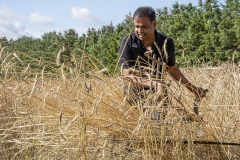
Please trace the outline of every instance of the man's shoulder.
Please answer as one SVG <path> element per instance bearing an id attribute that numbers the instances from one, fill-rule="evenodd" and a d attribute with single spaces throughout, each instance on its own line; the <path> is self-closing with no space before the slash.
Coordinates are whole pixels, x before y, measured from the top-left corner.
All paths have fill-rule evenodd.
<path id="1" fill-rule="evenodd" d="M 168 36 L 162 32 L 156 31 L 156 32 L 159 36 L 167 38 Z"/>
<path id="2" fill-rule="evenodd" d="M 133 33 L 131 33 L 127 35 L 122 38 L 122 42 L 125 42 L 123 43 L 127 42 L 129 45 L 136 42 L 137 40 L 138 42 L 138 39 L 134 31 Z"/>
<path id="3" fill-rule="evenodd" d="M 168 41 L 173 41 L 173 39 L 165 34 L 161 32 L 157 31 L 154 32 L 157 34 L 157 43 L 163 44 L 166 39 L 168 39 Z"/>
<path id="4" fill-rule="evenodd" d="M 125 40 L 129 38 L 134 39 L 136 38 L 135 32 L 131 33 L 127 35 L 123 36 L 122 40 L 123 39 L 125 39 Z"/>

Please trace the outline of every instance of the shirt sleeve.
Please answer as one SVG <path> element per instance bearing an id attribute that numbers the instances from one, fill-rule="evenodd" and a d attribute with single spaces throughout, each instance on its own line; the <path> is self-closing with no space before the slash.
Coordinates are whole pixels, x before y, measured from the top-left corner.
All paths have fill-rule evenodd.
<path id="1" fill-rule="evenodd" d="M 175 48 L 173 40 L 174 39 L 168 38 L 167 43 L 167 47 L 168 57 L 168 61 L 167 65 L 170 66 L 174 66 L 176 64 L 175 57 Z"/>
<path id="2" fill-rule="evenodd" d="M 123 37 L 121 42 L 120 49 L 120 58 L 119 63 L 120 67 L 124 68 L 128 68 L 134 65 L 135 64 L 133 58 L 133 54 L 131 49 L 131 45 L 130 38 L 131 35 L 128 36 L 124 37 Z"/>

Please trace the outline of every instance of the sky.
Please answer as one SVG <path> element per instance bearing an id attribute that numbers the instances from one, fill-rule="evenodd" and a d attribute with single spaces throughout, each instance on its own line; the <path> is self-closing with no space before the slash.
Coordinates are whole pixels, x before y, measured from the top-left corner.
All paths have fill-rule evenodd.
<path id="1" fill-rule="evenodd" d="M 171 8 L 174 3 L 185 4 L 192 3 L 195 7 L 198 3 L 198 0 L 0 0 L 0 37 L 4 37 L 4 36 L 8 39 L 16 39 L 25 36 L 36 38 L 40 38 L 45 33 L 51 32 L 53 31 L 62 32 L 69 29 L 74 29 L 80 35 L 87 32 L 88 28 L 92 28 L 92 27 L 96 29 L 100 28 L 104 25 L 108 25 L 112 22 L 114 26 L 122 22 L 125 18 L 127 14 L 132 13 L 140 6 L 150 6 L 155 9 L 166 7 Z M 219 0 L 219 4 L 220 3 L 224 4 L 224 0 Z"/>

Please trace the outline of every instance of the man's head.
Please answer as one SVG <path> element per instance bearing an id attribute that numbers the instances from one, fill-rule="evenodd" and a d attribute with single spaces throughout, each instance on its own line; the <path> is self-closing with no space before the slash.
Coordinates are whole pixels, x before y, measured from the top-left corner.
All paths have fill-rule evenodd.
<path id="1" fill-rule="evenodd" d="M 148 42 L 154 40 L 154 30 L 156 26 L 156 17 L 154 9 L 150 7 L 140 7 L 134 12 L 133 16 L 135 28 L 135 31 L 137 35 L 142 42 Z"/>
<path id="2" fill-rule="evenodd" d="M 155 11 L 152 7 L 144 6 L 146 7 L 142 7 L 136 8 L 138 9 L 134 12 L 133 17 L 133 19 L 145 17 L 148 17 L 150 20 L 152 22 L 156 20 L 156 16 Z"/>

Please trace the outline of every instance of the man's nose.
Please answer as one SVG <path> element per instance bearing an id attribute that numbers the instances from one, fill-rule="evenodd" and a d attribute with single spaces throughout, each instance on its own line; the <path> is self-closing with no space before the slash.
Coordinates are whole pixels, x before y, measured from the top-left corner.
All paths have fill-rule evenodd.
<path id="1" fill-rule="evenodd" d="M 138 29 L 139 34 L 140 33 L 144 30 L 140 27 Z"/>

